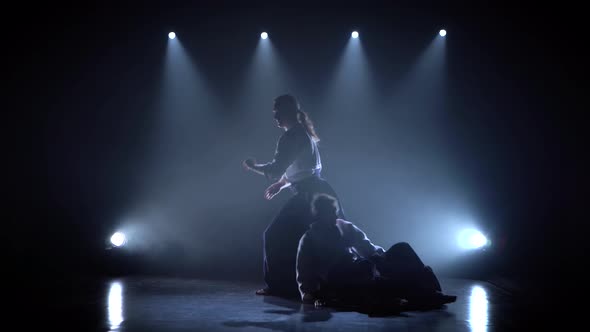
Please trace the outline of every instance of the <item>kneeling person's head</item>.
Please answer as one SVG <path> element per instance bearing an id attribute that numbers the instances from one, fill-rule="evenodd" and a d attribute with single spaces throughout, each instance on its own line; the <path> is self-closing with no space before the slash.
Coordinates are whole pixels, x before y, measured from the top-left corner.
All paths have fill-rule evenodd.
<path id="1" fill-rule="evenodd" d="M 336 198 L 327 194 L 317 194 L 312 201 L 311 208 L 314 219 L 324 220 L 329 221 L 333 221 L 335 222 L 338 217 L 339 208 Z"/>

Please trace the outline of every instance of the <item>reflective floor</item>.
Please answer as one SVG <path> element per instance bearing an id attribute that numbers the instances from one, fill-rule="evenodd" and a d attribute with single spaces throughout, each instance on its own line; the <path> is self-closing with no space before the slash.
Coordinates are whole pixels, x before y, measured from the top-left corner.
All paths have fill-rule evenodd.
<path id="1" fill-rule="evenodd" d="M 503 331 L 517 329 L 517 317 L 523 318 L 522 311 L 517 316 L 509 294 L 486 282 L 458 279 L 440 279 L 445 293 L 459 296 L 456 302 L 448 305 L 443 309 L 419 312 L 405 312 L 397 316 L 371 318 L 363 313 L 318 309 L 280 298 L 255 296 L 254 292 L 261 284 L 176 278 L 130 277 L 67 286 L 62 295 L 54 294 L 55 298 L 48 302 L 50 307 L 39 309 L 49 315 L 58 325 L 58 330 L 103 331 L 313 331 L 317 330 L 362 331 Z"/>

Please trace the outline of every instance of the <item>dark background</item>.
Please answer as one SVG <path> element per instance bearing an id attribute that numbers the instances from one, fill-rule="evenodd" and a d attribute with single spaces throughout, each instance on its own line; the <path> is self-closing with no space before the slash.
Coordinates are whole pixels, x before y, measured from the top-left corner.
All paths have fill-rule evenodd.
<path id="1" fill-rule="evenodd" d="M 341 195 L 351 217 L 385 246 L 390 237 L 380 234 L 380 201 L 355 192 L 371 192 L 383 179 L 379 170 L 362 169 L 360 161 L 345 169 L 340 165 L 363 148 L 340 144 L 329 135 L 338 132 L 339 121 L 316 115 L 326 84 L 346 40 L 333 38 L 358 28 L 379 94 L 385 95 L 397 84 L 442 26 L 447 29 L 444 108 L 437 122 L 443 129 L 443 152 L 460 180 L 459 186 L 497 244 L 477 265 L 484 277 L 503 276 L 530 286 L 575 273 L 584 259 L 583 239 L 586 217 L 580 213 L 585 204 L 581 192 L 585 178 L 582 109 L 582 70 L 585 60 L 582 53 L 582 22 L 575 8 L 540 6 L 488 6 L 460 3 L 412 4 L 401 2 L 378 2 L 359 5 L 258 4 L 249 6 L 212 2 L 169 2 L 157 5 L 100 2 L 32 5 L 7 11 L 19 24 L 5 26 L 5 80 L 9 88 L 3 114 L 8 218 L 7 251 L 15 269 L 27 276 L 42 277 L 137 272 L 180 273 L 260 280 L 261 233 L 286 197 L 267 203 L 261 197 L 267 182 L 243 172 L 239 161 L 251 155 L 268 160 L 279 132 L 272 129 L 269 98 L 255 101 L 264 108 L 257 127 L 243 119 L 240 89 L 260 31 L 267 31 L 300 91 L 300 97 L 314 118 L 323 140 L 323 158 L 329 180 Z M 227 152 L 206 153 L 193 172 L 211 175 L 214 182 L 192 191 L 200 205 L 211 205 L 204 218 L 182 230 L 187 236 L 209 241 L 198 247 L 207 258 L 184 262 L 181 258 L 194 253 L 169 237 L 164 254 L 146 261 L 141 252 L 122 258 L 105 249 L 105 241 L 120 224 L 120 216 L 141 197 L 145 174 L 157 137 L 160 92 L 168 31 L 175 31 L 219 101 L 217 115 L 210 118 L 196 117 L 199 126 L 215 126 L 194 136 L 214 150 L 217 141 Z M 379 118 L 383 127 L 397 119 L 395 111 L 383 110 Z M 372 121 L 355 114 L 347 123 L 359 121 L 370 129 Z M 380 149 L 369 156 L 392 156 L 400 151 Z M 181 227 L 172 220 L 166 221 L 169 228 Z M 359 173 L 358 183 L 351 180 L 356 169 Z M 222 139 L 229 132 L 238 133 L 233 138 Z"/>

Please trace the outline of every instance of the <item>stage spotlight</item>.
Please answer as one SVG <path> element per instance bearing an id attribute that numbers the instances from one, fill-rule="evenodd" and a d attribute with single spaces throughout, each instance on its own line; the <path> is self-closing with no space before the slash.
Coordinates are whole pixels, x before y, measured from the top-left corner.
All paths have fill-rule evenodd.
<path id="1" fill-rule="evenodd" d="M 176 36 L 174 32 L 170 32 L 168 35 L 169 39 L 175 39 Z"/>
<path id="2" fill-rule="evenodd" d="M 359 33 L 357 31 L 353 31 L 351 34 L 351 36 L 352 38 L 357 39 L 359 37 Z"/>
<path id="3" fill-rule="evenodd" d="M 120 247 L 124 245 L 127 241 L 126 237 L 123 233 L 119 232 L 117 232 L 112 235 L 110 240 L 113 245 L 117 247 Z"/>
<path id="4" fill-rule="evenodd" d="M 261 36 L 261 38 L 265 40 L 266 39 L 268 38 L 268 33 L 264 32 L 262 32 L 260 36 Z"/>
<path id="5" fill-rule="evenodd" d="M 439 35 L 442 37 L 446 36 L 447 33 L 446 30 L 442 29 L 439 31 Z"/>
<path id="6" fill-rule="evenodd" d="M 459 234 L 458 241 L 459 246 L 463 248 L 468 250 L 473 249 L 478 249 L 483 247 L 489 245 L 488 239 L 480 232 L 476 230 L 472 229 L 468 229 L 463 231 Z"/>

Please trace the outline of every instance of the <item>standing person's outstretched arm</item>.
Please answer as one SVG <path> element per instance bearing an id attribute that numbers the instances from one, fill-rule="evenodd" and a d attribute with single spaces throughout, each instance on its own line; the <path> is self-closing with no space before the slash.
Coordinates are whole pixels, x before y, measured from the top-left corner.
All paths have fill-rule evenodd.
<path id="1" fill-rule="evenodd" d="M 281 136 L 277 144 L 274 157 L 271 162 L 263 164 L 259 164 L 253 159 L 248 159 L 243 162 L 243 166 L 248 170 L 252 171 L 258 174 L 263 175 L 270 179 L 276 180 L 277 179 L 282 179 L 286 170 L 295 160 L 301 148 L 301 144 L 295 141 L 295 137 L 291 133 L 287 132 Z"/>

